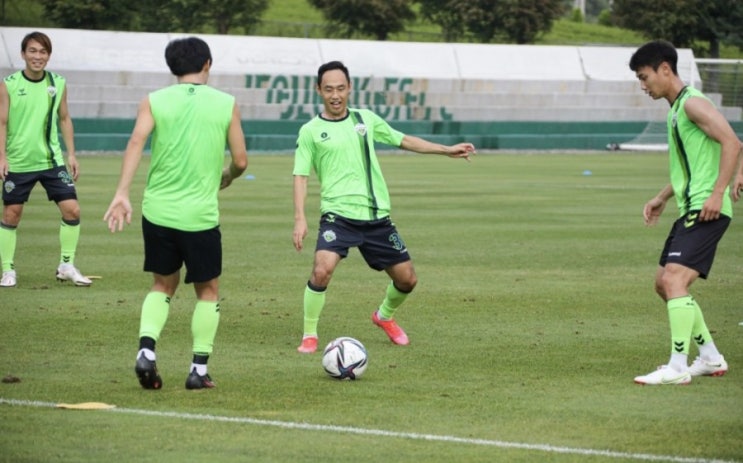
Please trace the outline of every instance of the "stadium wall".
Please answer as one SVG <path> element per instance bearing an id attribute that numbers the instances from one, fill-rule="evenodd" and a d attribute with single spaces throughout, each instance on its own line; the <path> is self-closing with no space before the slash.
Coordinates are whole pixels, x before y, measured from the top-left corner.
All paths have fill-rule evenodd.
<path id="1" fill-rule="evenodd" d="M 417 43 L 208 35 L 199 35 L 211 46 L 214 62 L 209 84 L 234 94 L 240 106 L 250 150 L 293 150 L 297 128 L 323 107 L 314 90 L 316 68 L 324 62 L 337 59 L 347 64 L 352 74 L 351 105 L 373 109 L 400 130 L 446 143 L 470 140 L 483 149 L 599 149 L 637 136 L 650 121 L 664 120 L 667 109 L 665 102 L 652 100 L 641 92 L 636 78 L 627 65 L 634 47 L 541 46 Z M 68 77 L 68 98 L 76 127 L 76 142 L 79 150 L 123 150 L 141 98 L 152 90 L 175 82 L 164 63 L 164 48 L 169 41 L 184 34 L 116 32 L 62 29 L 43 29 L 52 39 L 54 47 L 49 68 Z M 31 28 L 1 28 L 0 71 L 5 75 L 23 67 L 19 49 L 22 38 Z M 679 72 L 684 80 L 703 89 L 691 50 L 680 50 Z M 741 121 L 741 108 L 722 108 L 731 121 Z"/>

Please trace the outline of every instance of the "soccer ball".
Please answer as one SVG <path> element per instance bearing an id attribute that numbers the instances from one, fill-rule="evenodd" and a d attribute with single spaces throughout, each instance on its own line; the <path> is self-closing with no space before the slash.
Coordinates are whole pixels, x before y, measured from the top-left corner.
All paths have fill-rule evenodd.
<path id="1" fill-rule="evenodd" d="M 366 349 L 360 341 L 350 337 L 339 337 L 330 342 L 324 349 L 322 359 L 322 365 L 325 371 L 333 378 L 354 380 L 360 377 L 366 369 L 368 364 L 368 357 Z"/>

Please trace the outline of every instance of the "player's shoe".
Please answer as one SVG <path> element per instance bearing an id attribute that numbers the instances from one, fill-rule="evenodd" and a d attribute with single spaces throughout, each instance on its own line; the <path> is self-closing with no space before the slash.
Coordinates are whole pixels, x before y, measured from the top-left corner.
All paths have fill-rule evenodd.
<path id="1" fill-rule="evenodd" d="M 680 372 L 668 365 L 662 365 L 655 371 L 643 376 L 638 376 L 633 379 L 635 383 L 643 385 L 686 385 L 690 383 L 692 378 L 689 372 L 690 371 Z"/>
<path id="2" fill-rule="evenodd" d="M 156 361 L 148 360 L 142 353 L 136 361 L 135 372 L 139 380 L 141 386 L 145 389 L 161 389 L 162 385 L 162 381 L 156 366 Z"/>
<path id="3" fill-rule="evenodd" d="M 17 283 L 16 271 L 12 270 L 2 272 L 2 278 L 0 281 L 0 287 L 15 287 Z"/>
<path id="4" fill-rule="evenodd" d="M 57 269 L 56 276 L 57 280 L 61 282 L 65 281 L 69 281 L 73 282 L 75 286 L 90 286 L 92 282 L 90 279 L 82 275 L 78 269 L 71 264 L 60 264 Z"/>
<path id="5" fill-rule="evenodd" d="M 718 361 L 713 362 L 705 360 L 698 356 L 692 363 L 689 369 L 691 376 L 723 376 L 728 370 L 728 365 L 723 356 L 721 355 Z"/>
<path id="6" fill-rule="evenodd" d="M 300 353 L 313 353 L 317 350 L 318 342 L 318 338 L 315 336 L 307 336 L 303 338 L 301 343 L 296 350 Z"/>
<path id="7" fill-rule="evenodd" d="M 380 320 L 377 310 L 372 315 L 372 319 L 373 323 L 383 329 L 392 342 L 398 345 L 409 345 L 409 340 L 403 329 L 393 320 Z"/>
<path id="8" fill-rule="evenodd" d="M 199 389 L 210 388 L 214 388 L 216 385 L 208 374 L 202 375 L 198 375 L 195 367 L 189 375 L 186 380 L 185 385 L 186 389 L 192 390 Z"/>

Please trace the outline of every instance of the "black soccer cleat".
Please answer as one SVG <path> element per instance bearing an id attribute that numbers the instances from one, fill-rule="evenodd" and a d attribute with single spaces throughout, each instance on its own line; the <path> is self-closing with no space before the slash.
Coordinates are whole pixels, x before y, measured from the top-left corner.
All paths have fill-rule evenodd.
<path id="1" fill-rule="evenodd" d="M 209 388 L 214 388 L 216 385 L 208 374 L 202 376 L 197 373 L 195 367 L 189 375 L 185 383 L 185 388 L 191 390 Z"/>
<path id="2" fill-rule="evenodd" d="M 158 372 L 155 361 L 150 361 L 143 354 L 136 360 L 135 372 L 139 380 L 140 385 L 145 389 L 161 389 L 162 385 L 162 380 Z"/>

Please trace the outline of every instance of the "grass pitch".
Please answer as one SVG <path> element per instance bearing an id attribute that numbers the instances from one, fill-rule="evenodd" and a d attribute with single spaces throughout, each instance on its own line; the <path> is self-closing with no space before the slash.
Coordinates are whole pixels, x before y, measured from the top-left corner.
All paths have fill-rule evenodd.
<path id="1" fill-rule="evenodd" d="M 669 339 L 666 309 L 652 289 L 658 254 L 677 209 L 670 204 L 657 228 L 642 226 L 641 206 L 667 182 L 667 158 L 661 154 L 572 153 L 479 154 L 471 163 L 418 155 L 384 155 L 381 160 L 392 195 L 393 217 L 412 254 L 420 282 L 397 316 L 412 340 L 408 347 L 393 346 L 369 318 L 388 284 L 385 275 L 368 269 L 356 250 L 336 270 L 320 325 L 320 346 L 341 335 L 357 337 L 369 349 L 370 367 L 358 382 L 335 382 L 322 371 L 319 355 L 298 355 L 295 350 L 301 336 L 303 288 L 310 272 L 314 234 L 300 254 L 290 244 L 293 225 L 291 155 L 252 155 L 246 176 L 221 193 L 224 269 L 221 281 L 222 319 L 209 371 L 219 386 L 206 392 L 183 389 L 190 360 L 190 318 L 195 300 L 191 286 L 182 285 L 171 305 L 170 318 L 158 346 L 158 362 L 165 385 L 161 391 L 142 391 L 133 373 L 140 307 L 151 278 L 143 272 L 139 206 L 130 228 L 111 236 L 101 219 L 115 190 L 121 157 L 81 155 L 82 176 L 78 183 L 83 227 L 76 263 L 84 273 L 103 277 L 87 289 L 58 284 L 53 277 L 58 258 L 58 213 L 37 186 L 19 227 L 17 256 L 18 288 L 0 290 L 2 321 L 0 375 L 21 380 L 0 384 L 0 462 L 134 461 L 297 462 L 337 461 L 404 462 L 742 461 L 743 453 L 743 315 L 743 243 L 740 220 L 736 218 L 720 245 L 710 279 L 692 286 L 717 343 L 731 367 L 722 378 L 697 378 L 686 387 L 641 387 L 631 381 L 667 360 Z M 105 402 L 118 408 L 101 411 L 60 410 L 54 403 Z M 311 230 L 317 220 L 317 183 L 312 181 L 307 212 Z M 133 187 L 133 203 L 139 204 L 147 165 L 146 157 Z"/>

